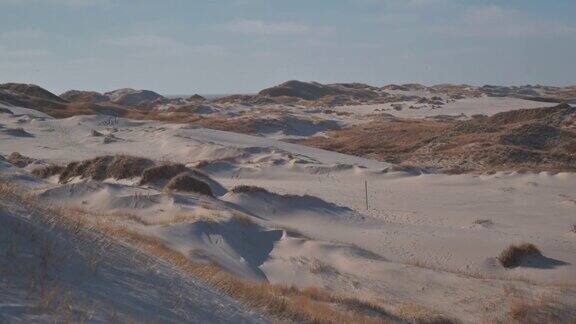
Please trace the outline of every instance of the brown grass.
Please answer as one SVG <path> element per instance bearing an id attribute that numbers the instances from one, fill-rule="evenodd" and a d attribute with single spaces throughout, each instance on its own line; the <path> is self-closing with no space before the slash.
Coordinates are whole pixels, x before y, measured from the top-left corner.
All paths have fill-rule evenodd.
<path id="1" fill-rule="evenodd" d="M 115 156 L 103 156 L 79 162 L 72 162 L 67 165 L 60 175 L 59 182 L 64 183 L 75 177 L 79 177 L 83 179 L 90 178 L 97 180 L 103 180 L 108 178 L 121 179 L 127 179 L 140 176 L 147 167 L 153 165 L 153 161 L 143 158 L 124 155 L 117 155 Z"/>
<path id="2" fill-rule="evenodd" d="M 36 160 L 25 156 L 24 156 L 17 152 L 13 152 L 6 158 L 8 162 L 9 162 L 14 165 L 20 167 L 25 167 L 35 161 Z"/>
<path id="3" fill-rule="evenodd" d="M 339 273 L 337 269 L 332 266 L 317 259 L 315 259 L 310 262 L 309 267 L 310 272 L 314 274 L 337 274 Z"/>
<path id="4" fill-rule="evenodd" d="M 500 254 L 497 258 L 501 265 L 507 268 L 518 267 L 524 258 L 528 257 L 541 255 L 540 250 L 534 245 L 530 243 L 524 243 L 519 245 L 511 245 L 500 253 Z"/>
<path id="5" fill-rule="evenodd" d="M 356 125 L 349 128 L 329 131 L 327 137 L 314 137 L 297 142 L 306 145 L 353 155 L 394 163 L 409 163 L 418 168 L 439 172 L 456 174 L 479 171 L 484 172 L 517 170 L 521 168 L 535 172 L 546 171 L 576 171 L 576 133 L 573 128 L 567 126 L 565 121 L 568 113 L 574 112 L 574 108 L 564 108 L 552 107 L 506 112 L 487 118 L 478 118 L 466 121 L 433 119 L 401 119 L 387 120 L 383 118 L 376 119 L 367 124 Z"/>
<path id="6" fill-rule="evenodd" d="M 20 127 L 18 128 L 9 128 L 2 130 L 2 132 L 8 135 L 19 137 L 33 137 L 34 135 L 26 131 L 24 128 Z"/>
<path id="7" fill-rule="evenodd" d="M 148 168 L 143 171 L 141 180 L 140 185 L 160 182 L 161 181 L 167 181 L 179 174 L 180 174 L 189 170 L 182 164 L 173 164 L 169 163 L 164 165 L 156 166 Z"/>
<path id="8" fill-rule="evenodd" d="M 490 226 L 494 224 L 492 220 L 488 219 L 477 219 L 473 221 L 473 224 L 485 226 Z"/>
<path id="9" fill-rule="evenodd" d="M 344 297 L 316 288 L 301 289 L 282 285 L 275 285 L 264 282 L 254 282 L 238 278 L 231 274 L 224 271 L 215 265 L 194 263 L 181 253 L 171 249 L 158 239 L 141 234 L 124 226 L 89 215 L 78 209 L 73 209 L 49 207 L 37 203 L 35 197 L 8 183 L 0 182 L 0 194 L 10 196 L 38 210 L 43 211 L 35 215 L 50 226 L 58 227 L 76 235 L 98 232 L 109 238 L 129 244 L 177 267 L 188 274 L 202 279 L 219 291 L 229 295 L 250 307 L 276 319 L 307 323 L 385 323 L 398 319 L 388 313 L 384 308 L 377 304 L 353 298 Z M 378 315 L 374 316 L 365 315 L 369 313 Z"/>
<path id="10" fill-rule="evenodd" d="M 232 217 L 232 219 L 236 221 L 238 223 L 244 226 L 248 226 L 256 224 L 255 223 L 252 219 L 247 216 L 243 214 L 238 213 L 234 213 L 234 214 Z"/>
<path id="11" fill-rule="evenodd" d="M 143 172 L 146 168 L 154 164 L 151 160 L 139 157 L 130 156 L 126 155 L 116 155 L 112 163 L 109 167 L 107 171 L 107 176 L 111 178 L 120 179 L 127 179 L 136 177 L 141 176 Z"/>
<path id="12" fill-rule="evenodd" d="M 269 193 L 269 191 L 263 188 L 257 186 L 245 185 L 239 185 L 230 190 L 232 191 L 230 192 L 237 193 Z"/>
<path id="13" fill-rule="evenodd" d="M 576 305 L 564 305 L 547 297 L 541 297 L 534 300 L 529 300 L 525 298 L 514 298 L 509 304 L 507 315 L 507 318 L 512 322 L 526 324 L 555 323 L 576 323 Z"/>
<path id="14" fill-rule="evenodd" d="M 408 320 L 415 323 L 422 324 L 446 324 L 457 323 L 457 321 L 450 319 L 439 313 L 419 305 L 407 303 L 408 304 L 402 304 L 396 307 L 394 311 L 395 314 L 400 317 Z"/>
<path id="15" fill-rule="evenodd" d="M 411 152 L 421 147 L 452 125 L 450 123 L 421 120 L 399 120 L 397 121 L 375 121 L 365 125 L 351 127 L 346 129 L 329 131 L 329 137 L 314 137 L 301 142 L 304 144 L 338 152 L 360 156 L 370 157 L 392 162 L 400 162 L 403 155 Z"/>
<path id="16" fill-rule="evenodd" d="M 194 192 L 213 197 L 212 191 L 209 185 L 202 181 L 194 177 L 186 172 L 183 172 L 173 177 L 167 184 L 164 189 L 170 192 L 172 191 L 183 192 Z"/>
<path id="17" fill-rule="evenodd" d="M 65 167 L 57 165 L 51 164 L 50 165 L 44 166 L 37 168 L 33 169 L 31 173 L 37 177 L 44 179 L 61 173 L 64 171 Z"/>
<path id="18" fill-rule="evenodd" d="M 263 282 L 254 282 L 241 279 L 230 274 L 211 264 L 200 264 L 192 262 L 182 254 L 167 247 L 161 240 L 147 236 L 124 227 L 117 227 L 110 224 L 100 224 L 99 229 L 103 230 L 106 234 L 152 254 L 178 267 L 187 273 L 198 277 L 204 280 L 221 292 L 229 295 L 249 306 L 277 318 L 308 323 L 381 323 L 386 322 L 381 318 L 376 318 L 363 315 L 360 311 L 342 311 L 333 308 L 331 304 L 338 303 L 349 305 L 355 304 L 358 309 L 363 310 L 369 307 L 379 309 L 384 314 L 388 314 L 379 306 L 353 299 L 348 299 L 336 296 L 330 293 L 318 290 L 300 290 L 296 288 L 279 285 L 273 285 Z"/>

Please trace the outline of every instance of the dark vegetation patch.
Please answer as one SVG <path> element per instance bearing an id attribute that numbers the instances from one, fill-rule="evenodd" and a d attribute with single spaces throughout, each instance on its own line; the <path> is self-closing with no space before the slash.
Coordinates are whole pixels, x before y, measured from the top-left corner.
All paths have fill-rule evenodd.
<path id="1" fill-rule="evenodd" d="M 13 115 L 13 112 L 10 110 L 6 108 L 0 107 L 0 113 L 4 113 L 8 114 Z"/>
<path id="2" fill-rule="evenodd" d="M 93 137 L 100 137 L 104 136 L 103 134 L 93 129 L 90 131 L 90 135 Z"/>
<path id="3" fill-rule="evenodd" d="M 263 188 L 257 186 L 245 185 L 238 185 L 231 190 L 231 192 L 236 193 L 269 193 L 269 191 Z"/>
<path id="4" fill-rule="evenodd" d="M 83 179 L 90 178 L 97 180 L 103 180 L 108 178 L 121 179 L 127 179 L 140 176 L 145 169 L 154 163 L 148 159 L 124 155 L 117 155 L 115 156 L 103 156 L 79 162 L 73 162 L 69 163 L 60 175 L 59 181 L 62 183 L 68 182 L 71 178 L 78 177 Z"/>
<path id="5" fill-rule="evenodd" d="M 8 128 L 1 131 L 4 132 L 2 133 L 9 135 L 19 137 L 34 137 L 34 135 L 28 132 L 22 128 Z"/>
<path id="6" fill-rule="evenodd" d="M 17 152 L 13 152 L 6 158 L 8 162 L 9 162 L 14 165 L 22 168 L 27 166 L 32 163 L 36 161 L 36 160 L 26 156 L 24 156 Z"/>
<path id="7" fill-rule="evenodd" d="M 43 179 L 62 173 L 65 169 L 65 167 L 53 164 L 49 164 L 51 165 L 44 166 L 37 168 L 33 169 L 31 173 L 35 176 Z"/>
<path id="8" fill-rule="evenodd" d="M 213 196 L 212 190 L 209 185 L 187 172 L 183 172 L 171 178 L 167 185 L 166 185 L 164 189 L 169 191 L 186 192 L 191 192 L 198 193 L 209 196 Z"/>
<path id="9" fill-rule="evenodd" d="M 298 142 L 303 144 L 343 153 L 365 157 L 398 164 L 406 164 L 432 172 L 461 173 L 478 171 L 485 172 L 514 170 L 568 172 L 576 171 L 576 108 L 563 104 L 554 107 L 516 110 L 499 113 L 489 117 L 477 117 L 466 121 L 442 120 L 382 119 L 363 125 L 353 126 L 346 129 L 328 131 L 328 137 L 314 137 Z"/>
<path id="10" fill-rule="evenodd" d="M 185 165 L 177 163 L 178 164 L 166 164 L 157 166 L 153 166 L 143 170 L 142 177 L 139 185 L 148 184 L 152 184 L 161 182 L 169 180 L 179 174 L 188 170 Z"/>
<path id="11" fill-rule="evenodd" d="M 507 268 L 511 268 L 519 266 L 524 259 L 531 257 L 540 256 L 542 255 L 539 249 L 534 245 L 530 243 L 525 243 L 518 245 L 511 245 L 500 253 L 500 254 L 497 258 L 501 265 Z"/>
<path id="12" fill-rule="evenodd" d="M 194 169 L 190 169 L 182 164 L 167 164 L 157 165 L 151 160 L 143 158 L 126 155 L 117 155 L 115 156 L 103 156 L 85 160 L 68 163 L 65 167 L 52 164 L 34 169 L 31 173 L 40 178 L 45 178 L 59 174 L 59 183 L 67 183 L 72 179 L 78 177 L 81 179 L 91 179 L 101 181 L 110 178 L 118 180 L 141 177 L 140 185 L 145 184 L 150 184 L 162 186 L 167 192 L 191 192 L 198 193 L 214 197 L 213 187 L 217 194 L 227 191 L 221 185 L 202 172 Z"/>

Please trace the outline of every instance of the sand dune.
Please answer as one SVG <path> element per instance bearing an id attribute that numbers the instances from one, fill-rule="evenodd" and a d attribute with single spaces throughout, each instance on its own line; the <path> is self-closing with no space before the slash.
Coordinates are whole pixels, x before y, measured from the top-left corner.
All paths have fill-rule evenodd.
<path id="1" fill-rule="evenodd" d="M 175 124 L 117 118 L 112 124 L 107 116 L 77 116 L 64 119 L 55 119 L 9 107 L 14 114 L 27 117 L 23 120 L 10 114 L 0 114 L 0 123 L 6 128 L 19 127 L 36 136 L 24 137 L 6 133 L 0 133 L 0 153 L 6 156 L 15 151 L 40 161 L 21 169 L 3 162 L 2 178 L 28 188 L 43 202 L 81 209 L 94 215 L 95 219 L 123 226 L 161 242 L 195 262 L 216 264 L 226 270 L 246 279 L 291 284 L 301 287 L 318 286 L 344 294 L 376 301 L 395 315 L 412 305 L 419 305 L 429 311 L 470 322 L 505 318 L 510 297 L 502 291 L 512 289 L 529 300 L 545 294 L 564 304 L 571 304 L 576 296 L 576 256 L 576 236 L 571 230 L 575 208 L 573 193 L 576 179 L 572 173 L 530 173 L 502 172 L 489 175 L 414 174 L 386 163 L 260 137 Z M 42 180 L 29 174 L 33 168 L 51 163 L 61 164 L 114 154 L 126 154 L 143 157 L 159 163 L 182 163 L 191 168 L 200 168 L 214 187 L 215 197 L 194 193 L 168 193 L 160 186 L 141 184 L 139 176 L 118 180 L 112 177 L 98 180 L 77 177 L 60 184 L 57 175 Z M 541 250 L 543 257 L 522 263 L 519 267 L 506 269 L 495 259 L 509 244 L 532 242 Z M 105 143 L 101 138 L 109 134 L 121 140 Z M 250 185 L 263 188 L 234 189 L 238 185 Z M 366 207 L 365 182 L 368 189 Z"/>

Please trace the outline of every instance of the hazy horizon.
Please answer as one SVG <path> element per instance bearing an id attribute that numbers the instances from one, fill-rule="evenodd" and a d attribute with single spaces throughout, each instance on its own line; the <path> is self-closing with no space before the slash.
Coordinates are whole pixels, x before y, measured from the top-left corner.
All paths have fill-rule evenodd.
<path id="1" fill-rule="evenodd" d="M 359 82 L 380 86 L 391 83 L 421 83 L 427 85 L 446 83 L 481 85 L 515 85 L 536 84 L 562 86 L 575 84 L 576 66 L 576 23 L 573 18 L 576 7 L 575 1 L 561 0 L 551 3 L 538 1 L 389 0 L 292 1 L 288 2 L 256 0 L 224 0 L 198 3 L 180 0 L 158 2 L 147 0 L 135 2 L 115 0 L 0 0 L 0 81 L 34 83 L 56 93 L 74 89 L 104 92 L 125 87 L 153 90 L 163 94 L 213 94 L 252 93 L 291 79 L 326 83 Z"/>

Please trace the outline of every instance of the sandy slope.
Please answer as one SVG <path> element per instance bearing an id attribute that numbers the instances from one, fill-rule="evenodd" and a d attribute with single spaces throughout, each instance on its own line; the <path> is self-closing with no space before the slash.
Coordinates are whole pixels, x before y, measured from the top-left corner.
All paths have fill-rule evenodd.
<path id="1" fill-rule="evenodd" d="M 102 238 L 95 234 L 78 237 L 66 232 L 49 228 L 38 220 L 45 217 L 45 211 L 33 209 L 27 205 L 6 197 L 0 197 L 0 206 L 0 271 L 0 323 L 32 323 L 75 322 L 108 323 L 112 321 L 127 322 L 199 323 L 214 322 L 266 322 L 260 316 L 249 311 L 236 301 L 216 291 L 199 280 L 185 276 L 167 264 L 145 254 Z M 0 161 L 2 179 L 28 177 L 6 163 Z"/>
<path id="2" fill-rule="evenodd" d="M 392 109 L 392 104 L 365 105 L 336 107 L 335 110 L 340 111 L 363 115 L 378 113 L 387 113 L 398 117 L 415 118 L 420 118 L 440 115 L 457 116 L 463 115 L 469 117 L 477 114 L 492 115 L 500 112 L 512 110 L 555 106 L 557 103 L 550 103 L 533 101 L 515 98 L 503 97 L 480 97 L 478 98 L 466 98 L 446 103 L 446 104 L 435 109 L 419 104 L 414 101 L 409 101 L 403 102 L 404 108 L 399 111 Z M 409 109 L 411 105 L 424 108 L 416 109 Z"/>
<path id="3" fill-rule="evenodd" d="M 308 196 L 285 196 L 264 192 L 226 193 L 218 199 L 192 195 L 165 196 L 155 188 L 135 186 L 136 181 L 98 183 L 78 182 L 63 186 L 49 182 L 28 182 L 46 201 L 67 203 L 102 212 L 131 212 L 141 216 L 144 224 L 126 223 L 141 231 L 162 239 L 191 258 L 211 260 L 244 277 L 297 284 L 322 286 L 345 293 L 379 300 L 393 308 L 406 303 L 417 303 L 471 322 L 503 316 L 508 296 L 503 292 L 512 289 L 529 297 L 545 294 L 567 303 L 576 301 L 576 234 L 570 232 L 570 226 L 576 222 L 575 174 L 524 174 L 466 175 L 412 175 L 400 172 L 386 172 L 389 164 L 258 137 L 169 124 L 120 119 L 113 125 L 103 116 L 80 116 L 59 120 L 0 114 L 0 123 L 3 129 L 21 127 L 33 136 L 21 137 L 0 133 L 0 153 L 5 155 L 14 151 L 49 162 L 62 163 L 106 154 L 125 153 L 156 159 L 192 163 L 204 160 L 217 160 L 203 169 L 228 188 L 241 184 L 258 185 L 276 193 Z M 493 258 L 507 245 L 524 241 L 534 243 L 541 249 L 545 257 L 511 270 L 503 269 Z M 370 207 L 366 210 L 364 197 L 364 181 L 368 181 Z M 91 136 L 92 129 L 110 137 Z M 250 218 L 249 224 L 238 221 L 239 216 Z M 174 221 L 181 214 L 189 215 L 184 220 Z M 475 220 L 490 220 L 477 225 Z"/>

